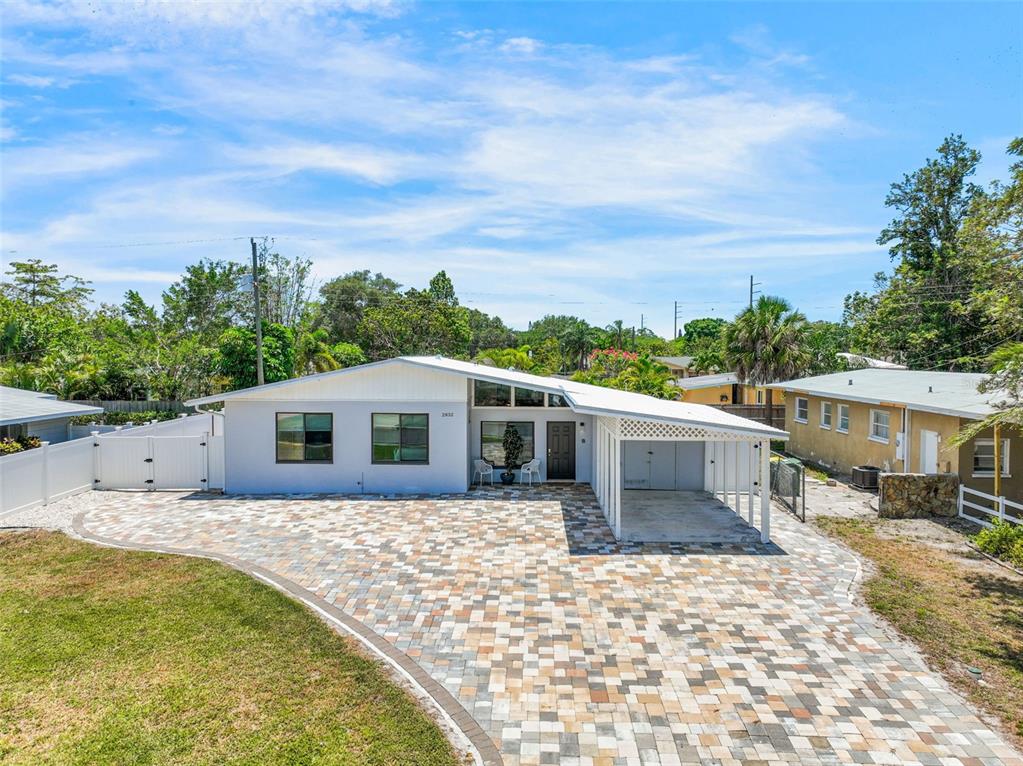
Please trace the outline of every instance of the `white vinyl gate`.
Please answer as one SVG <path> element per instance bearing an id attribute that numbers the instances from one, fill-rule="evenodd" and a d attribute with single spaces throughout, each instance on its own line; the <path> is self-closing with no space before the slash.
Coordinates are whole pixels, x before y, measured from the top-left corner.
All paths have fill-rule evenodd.
<path id="1" fill-rule="evenodd" d="M 97 489 L 135 489 L 162 490 L 209 489 L 209 436 L 152 436 L 97 439 Z"/>

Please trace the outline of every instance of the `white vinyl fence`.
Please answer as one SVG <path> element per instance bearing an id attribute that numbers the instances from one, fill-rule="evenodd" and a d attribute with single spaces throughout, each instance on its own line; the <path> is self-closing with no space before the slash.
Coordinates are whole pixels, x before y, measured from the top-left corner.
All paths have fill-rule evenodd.
<path id="1" fill-rule="evenodd" d="M 958 501 L 958 516 L 964 518 L 986 527 L 992 527 L 994 519 L 1023 525 L 1023 504 L 1011 501 L 1002 496 L 995 496 L 960 485 Z M 971 515 L 974 511 L 985 515 L 982 517 Z"/>
<path id="2" fill-rule="evenodd" d="M 44 442 L 41 447 L 0 458 L 0 517 L 92 489 L 169 489 L 188 490 L 222 489 L 224 484 L 224 464 L 222 422 L 214 422 L 215 415 L 202 414 L 165 422 L 78 439 L 55 445 Z M 216 436 L 210 433 L 210 428 L 217 428 Z"/>

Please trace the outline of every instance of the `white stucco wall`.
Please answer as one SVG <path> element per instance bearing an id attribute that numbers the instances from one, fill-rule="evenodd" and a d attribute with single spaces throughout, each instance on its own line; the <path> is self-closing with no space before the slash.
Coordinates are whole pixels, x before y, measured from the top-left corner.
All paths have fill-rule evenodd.
<path id="1" fill-rule="evenodd" d="M 542 478 L 546 481 L 547 459 L 547 421 L 571 421 L 575 422 L 576 458 L 576 473 L 575 482 L 580 483 L 589 483 L 591 479 L 593 460 L 592 454 L 593 426 L 593 416 L 575 413 L 569 408 L 549 408 L 475 407 L 470 410 L 470 453 L 473 460 L 481 458 L 481 422 L 488 421 L 534 422 L 535 456 L 541 459 Z"/>
<path id="2" fill-rule="evenodd" d="M 462 492 L 467 489 L 466 402 L 327 401 L 307 400 L 271 401 L 228 400 L 225 405 L 225 491 L 229 493 L 299 493 L 303 492 L 397 494 Z M 371 414 L 376 413 L 425 413 L 429 415 L 429 463 L 425 465 L 379 465 L 371 462 Z M 333 414 L 333 463 L 276 463 L 276 412 L 328 412 Z"/>

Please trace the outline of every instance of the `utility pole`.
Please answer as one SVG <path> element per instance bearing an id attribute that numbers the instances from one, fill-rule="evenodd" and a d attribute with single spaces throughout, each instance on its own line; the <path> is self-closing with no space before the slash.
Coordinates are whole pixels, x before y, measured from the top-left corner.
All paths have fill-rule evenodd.
<path id="1" fill-rule="evenodd" d="M 762 282 L 754 282 L 754 276 L 750 274 L 749 301 L 749 305 L 751 309 L 753 306 L 753 299 L 755 294 L 758 294 L 762 291 L 756 290 L 755 292 L 754 287 L 757 286 L 762 285 Z"/>
<path id="2" fill-rule="evenodd" d="M 679 308 L 679 302 L 676 300 L 674 303 L 674 334 L 673 339 L 677 339 L 679 336 L 679 321 L 680 317 Z"/>
<path id="3" fill-rule="evenodd" d="M 250 238 L 252 258 L 252 282 L 254 299 L 255 317 L 256 347 L 257 381 L 258 385 L 264 385 L 264 374 L 262 340 L 261 313 L 258 280 L 257 246 L 254 238 Z"/>

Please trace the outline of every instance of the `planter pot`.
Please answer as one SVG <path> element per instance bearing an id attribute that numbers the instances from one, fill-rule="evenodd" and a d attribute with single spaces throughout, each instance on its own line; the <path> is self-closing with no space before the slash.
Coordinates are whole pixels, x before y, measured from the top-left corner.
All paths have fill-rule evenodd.
<path id="1" fill-rule="evenodd" d="M 500 474 L 500 478 L 503 485 L 512 485 L 514 481 L 515 477 L 515 472 L 505 471 Z"/>

